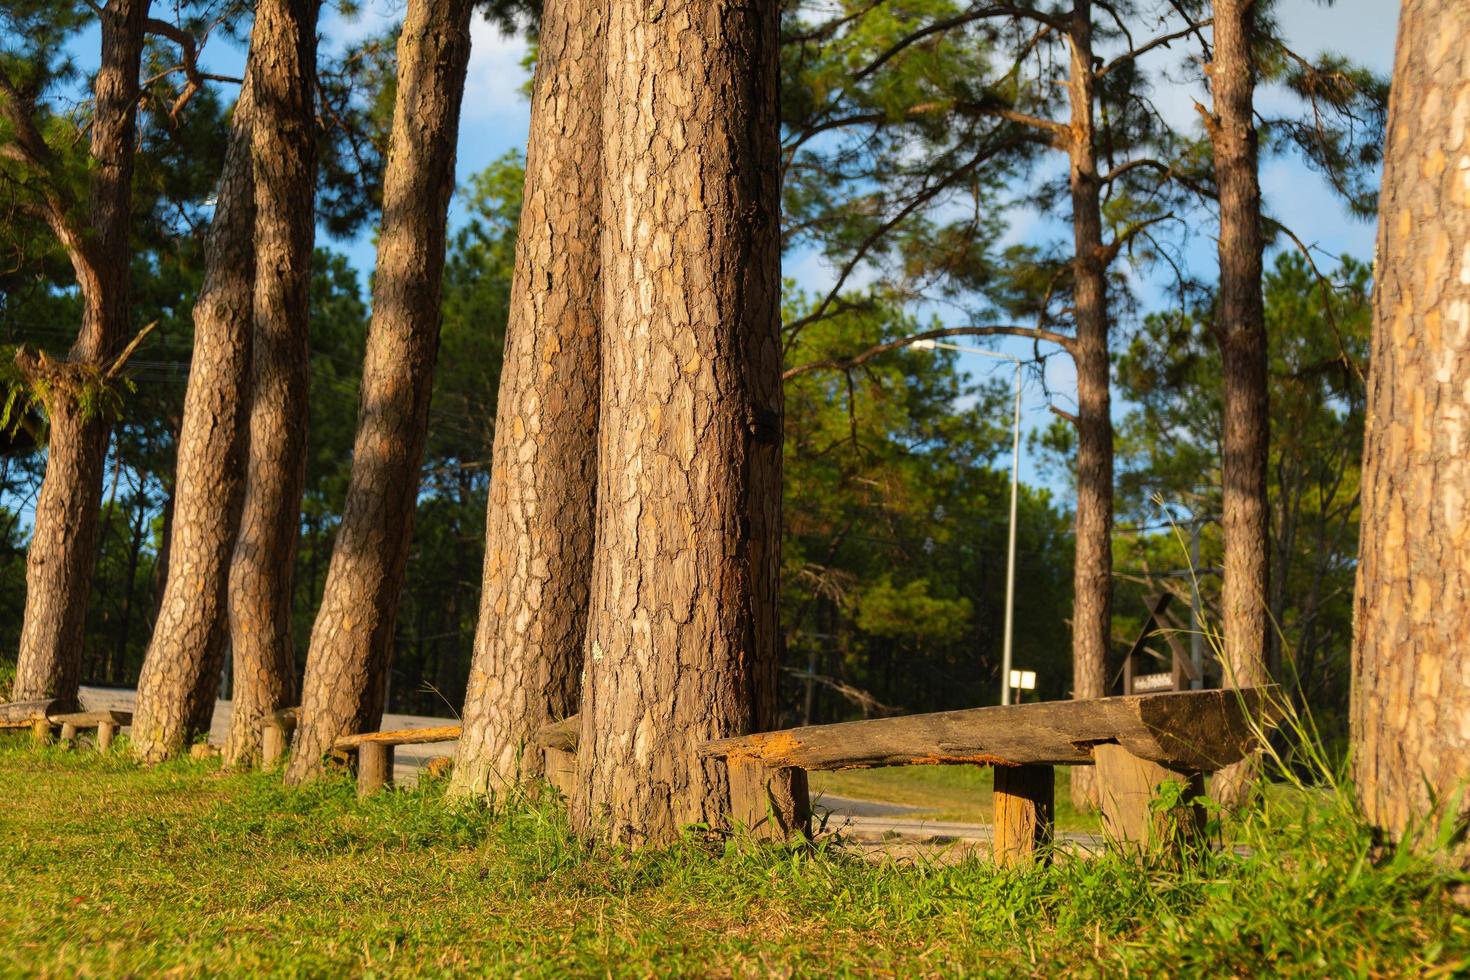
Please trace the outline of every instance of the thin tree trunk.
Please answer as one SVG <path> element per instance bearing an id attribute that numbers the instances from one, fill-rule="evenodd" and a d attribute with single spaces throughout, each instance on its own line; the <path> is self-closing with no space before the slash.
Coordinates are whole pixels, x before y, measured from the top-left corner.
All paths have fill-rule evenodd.
<path id="1" fill-rule="evenodd" d="M 172 550 L 172 533 L 177 491 L 177 483 L 169 483 L 166 487 L 166 494 L 162 514 L 162 525 L 160 531 L 160 546 L 155 556 L 152 580 L 152 592 L 150 632 L 156 625 L 159 612 L 162 608 Z"/>
<path id="2" fill-rule="evenodd" d="M 248 78 L 233 113 L 231 138 L 216 192 L 216 207 L 205 246 L 206 274 L 193 310 L 194 342 L 183 418 L 179 435 L 172 524 L 168 534 L 170 560 L 156 624 L 139 679 L 131 741 L 136 756 L 145 761 L 160 761 L 184 749 L 198 734 L 208 731 L 228 638 L 228 583 L 244 488 L 243 472 L 249 381 L 255 258 L 255 197 L 251 150 L 251 83 Z"/>
<path id="3" fill-rule="evenodd" d="M 1351 721 L 1358 792 L 1367 817 L 1391 839 L 1400 839 L 1413 822 L 1429 816 L 1438 797 L 1439 818 L 1470 817 L 1470 795 L 1462 794 L 1470 775 L 1470 660 L 1464 628 L 1470 618 L 1470 471 L 1470 284 L 1470 48 L 1470 7 L 1459 0 L 1405 0 L 1401 10 L 1382 186 L 1363 476 L 1362 534 L 1356 591 Z"/>
<path id="4" fill-rule="evenodd" d="M 144 487 L 144 473 L 135 470 L 138 480 L 138 485 L 133 498 L 134 514 L 127 543 L 128 550 L 123 579 L 123 592 L 121 608 L 114 634 L 114 662 L 119 665 L 126 661 L 130 628 L 134 605 L 137 571 L 140 564 L 146 525 L 148 499 Z M 106 676 L 107 661 L 103 660 L 98 666 L 98 673 L 91 676 Z"/>
<path id="5" fill-rule="evenodd" d="M 1090 0 L 1076 0 L 1069 29 L 1071 64 L 1068 90 L 1071 109 L 1068 144 L 1074 233 L 1075 360 L 1078 390 L 1073 639 L 1073 697 L 1080 700 L 1105 696 L 1112 613 L 1113 436 L 1110 403 L 1109 315 L 1107 308 L 1106 265 L 1094 134 L 1094 79 Z M 1075 769 L 1070 787 L 1076 807 L 1093 807 L 1096 793 L 1092 766 Z"/>
<path id="6" fill-rule="evenodd" d="M 696 758 L 701 740 L 757 730 L 774 712 L 778 638 L 776 591 L 780 538 L 782 406 L 779 289 L 778 5 L 773 1 L 679 0 L 654 9 L 634 0 L 609 3 L 603 122 L 603 386 L 600 413 L 597 548 L 588 621 L 586 675 L 572 821 L 582 835 L 637 845 L 668 844 L 690 823 L 722 824 L 730 783 L 723 763 Z"/>
<path id="7" fill-rule="evenodd" d="M 547 0 L 542 17 L 524 195 L 497 412 L 480 607 L 451 793 L 468 796 L 497 792 L 541 772 L 539 753 L 524 753 L 528 737 L 539 727 L 578 711 L 594 536 L 600 309 L 599 270 L 601 99 L 604 75 L 604 0 Z"/>
<path id="8" fill-rule="evenodd" d="M 84 627 L 96 557 L 100 502 L 110 424 L 105 417 L 84 411 L 75 389 L 113 356 L 129 330 L 131 190 L 135 151 L 140 60 L 149 0 L 111 0 L 101 11 L 101 63 L 95 79 L 90 148 L 90 201 L 86 232 L 64 227 L 61 237 L 75 267 L 83 309 L 81 329 L 65 363 L 56 365 L 27 354 L 16 359 L 23 372 L 34 380 L 45 374 L 52 387 L 45 406 L 50 426 L 45 476 L 37 499 L 27 562 L 26 600 L 12 697 L 16 700 L 75 697 L 80 679 Z M 67 226 L 68 216 L 57 214 L 52 224 Z"/>
<path id="9" fill-rule="evenodd" d="M 377 730 L 382 716 L 427 428 L 427 419 L 441 318 L 440 304 L 448 203 L 454 187 L 455 148 L 470 45 L 469 24 L 472 0 L 411 0 L 397 46 L 398 78 L 392 138 L 384 183 L 384 206 L 373 291 L 373 314 L 367 340 L 353 462 L 347 496 L 310 645 L 303 687 L 302 715 L 286 780 L 297 783 L 319 771 L 324 753 L 341 735 Z"/>
<path id="10" fill-rule="evenodd" d="M 309 351 L 308 319 L 310 272 L 314 234 L 315 136 L 314 105 L 317 0 L 260 0 L 252 35 L 252 87 L 251 152 L 256 206 L 250 383 L 244 492 L 239 528 L 229 572 L 228 599 L 234 694 L 231 726 L 224 752 L 225 764 L 247 763 L 259 754 L 259 718 L 290 703 L 296 686 L 291 630 L 292 583 L 306 463 Z"/>
<path id="11" fill-rule="evenodd" d="M 1215 114 L 1206 123 L 1213 146 L 1220 211 L 1219 261 L 1220 289 L 1216 329 L 1222 352 L 1224 415 L 1222 464 L 1224 553 L 1221 626 L 1223 635 L 1225 679 L 1229 687 L 1255 687 L 1266 683 L 1267 599 L 1269 564 L 1269 516 L 1267 496 L 1267 466 L 1270 450 L 1267 378 L 1267 343 L 1262 287 L 1261 199 L 1257 173 L 1257 140 L 1253 117 L 1254 66 L 1251 50 L 1253 0 L 1214 0 L 1214 56 L 1210 72 Z M 1212 797 L 1227 808 L 1246 804 L 1259 772 L 1259 756 L 1251 756 L 1217 773 L 1211 780 Z"/>

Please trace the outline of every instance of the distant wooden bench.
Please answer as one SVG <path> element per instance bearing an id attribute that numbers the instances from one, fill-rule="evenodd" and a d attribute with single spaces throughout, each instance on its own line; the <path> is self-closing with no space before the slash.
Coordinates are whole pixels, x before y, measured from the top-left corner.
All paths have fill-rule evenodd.
<path id="1" fill-rule="evenodd" d="M 289 744 L 291 734 L 296 728 L 300 714 L 300 707 L 287 707 L 264 716 L 260 721 L 262 768 L 269 768 L 275 765 L 284 755 Z"/>
<path id="2" fill-rule="evenodd" d="M 13 728 L 31 728 L 36 742 L 44 744 L 50 741 L 52 724 L 50 718 L 55 714 L 78 711 L 80 706 L 73 699 L 43 699 L 20 702 L 0 703 L 0 729 Z"/>
<path id="3" fill-rule="evenodd" d="M 532 742 L 543 754 L 543 770 L 545 778 L 565 797 L 571 797 L 575 780 L 577 746 L 580 735 L 580 716 L 574 715 L 566 719 L 544 726 L 533 735 Z"/>
<path id="4" fill-rule="evenodd" d="M 357 751 L 358 796 L 367 796 L 391 785 L 394 762 L 394 748 L 400 745 L 433 743 L 457 740 L 461 734 L 461 726 L 442 726 L 356 734 L 339 738 L 332 744 L 335 751 Z"/>
<path id="5" fill-rule="evenodd" d="M 1145 847 L 1169 821 L 1186 834 L 1198 829 L 1202 816 L 1194 806 L 1172 814 L 1154 814 L 1150 802 L 1161 782 L 1184 779 L 1198 796 L 1203 790 L 1202 775 L 1240 760 L 1257 746 L 1257 734 L 1272 721 L 1274 688 L 1195 691 L 991 707 L 797 728 L 705 742 L 698 751 L 703 758 L 724 758 L 732 769 L 732 811 L 736 814 L 774 814 L 772 832 L 800 824 L 802 801 L 792 798 L 790 771 L 833 770 L 903 765 L 976 764 L 995 768 L 993 856 L 1002 865 L 1028 861 L 1052 836 L 1055 766 L 1096 765 L 1105 828 L 1113 839 Z"/>
<path id="6" fill-rule="evenodd" d="M 65 745 L 74 745 L 79 731 L 93 728 L 97 730 L 96 748 L 100 752 L 107 752 L 114 737 L 121 727 L 132 724 L 132 712 L 115 710 L 100 710 L 98 711 L 72 712 L 48 715 L 49 723 L 61 725 L 61 742 Z"/>

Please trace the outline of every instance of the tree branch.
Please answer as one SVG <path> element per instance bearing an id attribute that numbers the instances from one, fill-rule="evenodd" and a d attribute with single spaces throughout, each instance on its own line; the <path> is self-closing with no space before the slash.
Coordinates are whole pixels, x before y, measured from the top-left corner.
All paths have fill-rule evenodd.
<path id="1" fill-rule="evenodd" d="M 1209 26 L 1214 22 L 1211 17 L 1200 22 L 1194 23 L 1179 31 L 1156 37 L 1148 42 L 1117 57 L 1095 73 L 1095 78 L 1100 79 L 1122 65 L 1134 60 L 1160 46 L 1166 47 L 1174 41 L 1193 33 L 1197 34 L 1205 26 Z"/>
<path id="2" fill-rule="evenodd" d="M 944 328 L 922 332 L 876 345 L 848 358 L 834 358 L 811 362 L 787 369 L 783 374 L 783 381 L 818 370 L 834 370 L 849 371 L 878 356 L 924 341 L 960 336 L 1016 336 L 1054 343 L 1071 353 L 1073 338 L 1047 330 L 1022 326 L 996 325 L 996 326 Z"/>
<path id="3" fill-rule="evenodd" d="M 76 205 L 64 182 L 58 179 L 54 171 L 54 156 L 37 127 L 32 114 L 33 103 L 21 95 L 4 70 L 0 68 L 0 116 L 10 123 L 14 133 L 14 140 L 3 145 L 3 155 L 20 163 L 35 176 L 40 184 L 40 196 L 44 202 L 43 217 L 66 251 L 79 278 L 94 277 L 95 269 L 90 249 L 82 230 L 73 221 L 72 212 Z"/>

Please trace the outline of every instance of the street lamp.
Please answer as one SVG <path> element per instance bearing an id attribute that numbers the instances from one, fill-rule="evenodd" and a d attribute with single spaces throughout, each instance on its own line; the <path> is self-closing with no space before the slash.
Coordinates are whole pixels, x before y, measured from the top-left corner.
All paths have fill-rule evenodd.
<path id="1" fill-rule="evenodd" d="M 921 350 L 941 349 L 974 354 L 1011 362 L 1015 368 L 1014 379 L 1013 463 L 1012 463 L 1006 599 L 1003 640 L 1003 657 L 1001 675 L 1001 704 L 1011 704 L 1011 688 L 1009 682 L 1012 664 L 1017 530 L 1018 486 L 1022 381 L 1022 361 L 1014 356 L 976 347 L 958 345 L 929 339 L 915 341 L 911 346 Z"/>

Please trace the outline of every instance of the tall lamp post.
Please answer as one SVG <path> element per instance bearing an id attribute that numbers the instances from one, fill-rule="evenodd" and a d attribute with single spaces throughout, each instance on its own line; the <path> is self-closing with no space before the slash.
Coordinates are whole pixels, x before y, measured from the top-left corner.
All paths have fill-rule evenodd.
<path id="1" fill-rule="evenodd" d="M 920 340 L 911 345 L 915 348 L 925 350 L 941 349 L 973 354 L 1011 362 L 1014 367 L 1013 459 L 1012 463 L 1009 532 L 1001 684 L 1001 705 L 1011 704 L 1010 678 L 1012 665 L 1017 532 L 1018 492 L 1022 382 L 1022 360 L 1013 356 L 976 347 L 959 345 L 932 340 Z"/>

